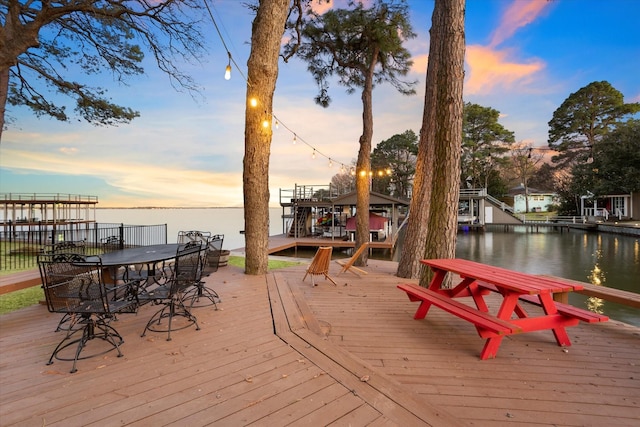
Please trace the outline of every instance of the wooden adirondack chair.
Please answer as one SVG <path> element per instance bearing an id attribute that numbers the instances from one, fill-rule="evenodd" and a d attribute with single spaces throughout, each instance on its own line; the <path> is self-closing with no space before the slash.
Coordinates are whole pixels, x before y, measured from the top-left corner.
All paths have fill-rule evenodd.
<path id="1" fill-rule="evenodd" d="M 313 280 L 314 275 L 322 275 L 329 280 L 337 287 L 337 284 L 328 274 L 332 253 L 332 247 L 319 247 L 313 259 L 304 276 L 303 281 L 306 279 L 307 275 L 311 276 L 312 285 L 315 286 L 314 279 Z"/>
<path id="2" fill-rule="evenodd" d="M 336 260 L 337 263 L 342 266 L 342 268 L 338 275 L 344 272 L 349 271 L 359 276 L 362 274 L 368 274 L 367 272 L 353 265 L 355 261 L 359 258 L 363 251 L 367 249 L 369 245 L 367 242 L 359 247 L 357 251 L 352 255 L 352 257 L 347 260 Z"/>

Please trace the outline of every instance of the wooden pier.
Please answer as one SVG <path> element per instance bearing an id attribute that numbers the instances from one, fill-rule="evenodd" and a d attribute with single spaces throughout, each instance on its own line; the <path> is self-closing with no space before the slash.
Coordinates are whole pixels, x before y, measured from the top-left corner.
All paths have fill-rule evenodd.
<path id="1" fill-rule="evenodd" d="M 316 238 L 291 238 L 284 235 L 269 236 L 268 251 L 269 255 L 274 255 L 282 251 L 302 249 L 309 249 L 313 250 L 323 246 L 329 246 L 335 249 L 353 249 L 355 246 L 355 242 L 337 238 L 333 239 L 320 237 Z M 392 240 L 388 238 L 383 241 L 373 241 L 368 244 L 370 249 L 392 250 Z M 231 252 L 244 252 L 244 248 L 239 248 Z"/>

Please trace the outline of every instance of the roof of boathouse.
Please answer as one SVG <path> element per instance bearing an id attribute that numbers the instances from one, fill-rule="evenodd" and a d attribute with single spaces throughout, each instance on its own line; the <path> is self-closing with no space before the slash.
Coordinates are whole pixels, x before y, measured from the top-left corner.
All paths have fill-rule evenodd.
<path id="1" fill-rule="evenodd" d="M 409 206 L 409 201 L 404 200 L 396 198 L 376 192 L 370 191 L 370 195 L 369 206 L 383 206 L 396 205 Z M 332 200 L 332 204 L 340 206 L 347 205 L 356 205 L 357 197 L 356 193 L 357 192 L 353 191 L 339 196 Z"/>

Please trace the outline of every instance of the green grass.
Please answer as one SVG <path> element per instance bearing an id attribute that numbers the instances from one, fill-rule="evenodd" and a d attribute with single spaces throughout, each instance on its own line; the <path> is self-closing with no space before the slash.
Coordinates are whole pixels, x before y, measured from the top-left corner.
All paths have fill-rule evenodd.
<path id="1" fill-rule="evenodd" d="M 44 294 L 40 285 L 14 292 L 0 296 L 0 314 L 4 314 L 26 307 L 37 304 L 41 301 L 44 301 Z M 268 265 L 269 270 L 274 270 L 301 264 L 297 262 L 278 260 L 269 260 Z M 227 264 L 234 266 L 244 268 L 245 264 L 245 258 L 237 256 L 230 256 Z"/>
<path id="2" fill-rule="evenodd" d="M 37 304 L 44 299 L 44 295 L 42 286 L 38 285 L 33 287 L 13 292 L 0 296 L 0 314 L 3 314 L 26 307 Z"/>
<path id="3" fill-rule="evenodd" d="M 557 212 L 531 212 L 523 214 L 524 216 L 527 221 L 544 221 L 548 219 L 549 218 L 557 216 Z M 518 214 L 518 215 L 522 215 L 522 214 Z"/>
<path id="4" fill-rule="evenodd" d="M 298 265 L 302 264 L 300 262 L 277 260 L 271 260 L 271 258 L 268 262 L 268 270 L 275 270 L 289 267 Z M 229 259 L 228 264 L 236 267 L 245 268 L 245 258 L 238 256 L 230 256 Z"/>

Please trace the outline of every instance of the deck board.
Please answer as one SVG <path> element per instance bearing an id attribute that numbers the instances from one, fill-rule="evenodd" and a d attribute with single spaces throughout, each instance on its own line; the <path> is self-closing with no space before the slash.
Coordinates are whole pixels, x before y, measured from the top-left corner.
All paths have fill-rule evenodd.
<path id="1" fill-rule="evenodd" d="M 248 276 L 232 265 L 220 269 L 206 280 L 223 298 L 218 311 L 208 307 L 194 309 L 202 330 L 191 328 L 173 332 L 170 343 L 162 332 L 139 336 L 155 307 L 145 306 L 136 315 L 121 315 L 115 325 L 125 339 L 122 359 L 111 354 L 78 362 L 78 372 L 70 375 L 71 362 L 56 361 L 48 367 L 45 363 L 63 333 L 53 332 L 60 317 L 38 305 L 0 316 L 0 421 L 1 426 L 70 425 L 263 425 L 276 426 L 289 424 L 375 426 L 470 425 L 636 425 L 640 415 L 640 365 L 637 352 L 640 347 L 640 329 L 614 321 L 597 324 L 581 324 L 567 330 L 573 344 L 566 352 L 556 345 L 551 331 L 522 334 L 505 338 L 497 358 L 481 362 L 478 357 L 483 342 L 471 325 L 434 307 L 425 320 L 412 320 L 416 305 L 394 286 L 407 280 L 394 277 L 395 263 L 370 260 L 366 277 L 339 276 L 338 287 L 320 281 L 316 287 L 302 281 L 306 265 L 293 267 L 263 276 Z M 335 277 L 340 265 L 332 262 L 330 274 Z"/>
<path id="2" fill-rule="evenodd" d="M 505 338 L 496 359 L 483 361 L 478 358 L 483 342 L 472 325 L 434 307 L 425 320 L 412 320 L 417 304 L 409 301 L 403 292 L 391 290 L 398 283 L 406 280 L 393 277 L 395 264 L 369 260 L 368 274 L 365 278 L 350 277 L 336 288 L 325 286 L 312 287 L 298 286 L 315 317 L 330 331 L 327 340 L 367 362 L 425 400 L 443 408 L 469 424 L 486 425 L 518 424 L 523 425 L 634 425 L 640 417 L 640 367 L 637 361 L 637 350 L 640 346 L 640 329 L 614 320 L 600 324 L 582 324 L 567 329 L 573 345 L 565 349 L 557 346 L 550 330 L 516 335 Z M 296 283 L 295 272 L 289 269 L 281 273 L 291 283 Z M 499 304 L 499 298 L 488 299 L 492 308 Z"/>

